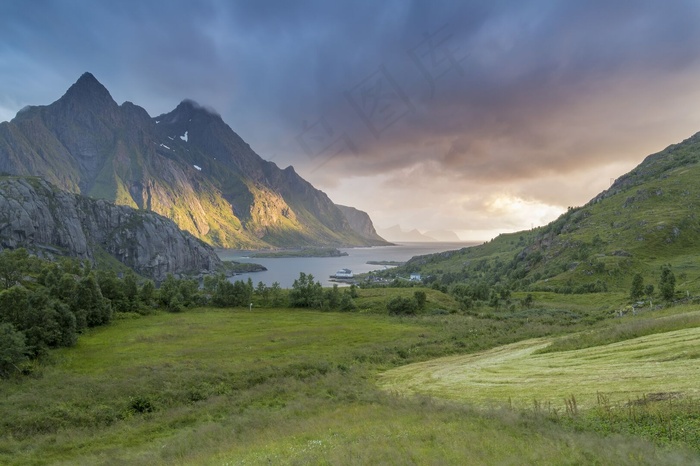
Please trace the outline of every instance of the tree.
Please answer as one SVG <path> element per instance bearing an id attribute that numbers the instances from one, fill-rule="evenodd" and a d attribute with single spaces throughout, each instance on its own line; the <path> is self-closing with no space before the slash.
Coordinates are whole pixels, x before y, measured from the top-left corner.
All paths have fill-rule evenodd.
<path id="1" fill-rule="evenodd" d="M 178 294 L 181 299 L 183 307 L 190 307 L 197 304 L 200 300 L 201 296 L 199 292 L 199 285 L 197 280 L 192 279 L 188 280 L 184 279 L 180 279 L 178 282 Z"/>
<path id="2" fill-rule="evenodd" d="M 9 289 L 20 281 L 23 277 L 29 258 L 28 252 L 23 248 L 13 250 L 6 250 L 0 251 L 0 284 L 3 289 Z"/>
<path id="3" fill-rule="evenodd" d="M 85 326 L 92 327 L 108 323 L 111 319 L 112 312 L 111 305 L 103 296 L 100 289 L 97 280 L 92 272 L 79 281 L 73 303 L 74 311 L 79 329 Z"/>
<path id="4" fill-rule="evenodd" d="M 167 308 L 178 293 L 178 285 L 177 280 L 172 274 L 168 274 L 165 279 L 160 285 L 158 292 L 158 302 L 161 307 Z"/>
<path id="5" fill-rule="evenodd" d="M 643 278 L 641 274 L 638 273 L 634 275 L 630 292 L 630 299 L 633 301 L 637 301 L 643 296 L 644 292 L 644 287 Z"/>
<path id="6" fill-rule="evenodd" d="M 415 291 L 414 294 L 414 298 L 416 302 L 417 306 L 417 308 L 421 310 L 424 309 L 427 300 L 427 296 L 425 291 Z"/>
<path id="7" fill-rule="evenodd" d="M 21 285 L 17 285 L 5 290 L 0 291 L 0 322 L 11 323 L 19 330 L 22 326 L 23 320 L 29 308 L 29 291 Z"/>
<path id="8" fill-rule="evenodd" d="M 489 298 L 489 305 L 495 309 L 497 311 L 499 308 L 500 304 L 499 293 L 492 289 Z"/>
<path id="9" fill-rule="evenodd" d="M 69 346 L 75 343 L 76 335 L 76 324 L 75 317 L 66 305 L 51 297 L 46 288 L 40 288 L 30 291 L 21 286 L 15 286 L 7 290 L 0 292 L 0 322 L 12 325 L 16 331 L 22 332 L 25 345 L 24 353 L 33 357 L 45 354 L 48 349 L 63 346 Z"/>
<path id="10" fill-rule="evenodd" d="M 532 307 L 534 303 L 534 299 L 532 295 L 533 294 L 528 293 L 522 302 L 523 307 L 527 309 L 531 308 Z"/>
<path id="11" fill-rule="evenodd" d="M 74 296 L 76 291 L 77 285 L 76 277 L 67 273 L 63 273 L 55 286 L 49 288 L 52 295 L 65 303 L 70 303 Z"/>
<path id="12" fill-rule="evenodd" d="M 283 292 L 279 283 L 280 282 L 273 282 L 269 289 L 270 295 L 271 305 L 275 307 L 281 307 L 285 305 L 285 301 Z"/>
<path id="13" fill-rule="evenodd" d="M 261 281 L 258 282 L 255 292 L 255 295 L 259 296 L 261 298 L 263 305 L 267 306 L 269 304 L 270 292 L 270 288 L 269 288 Z"/>
<path id="14" fill-rule="evenodd" d="M 671 270 L 669 266 L 663 266 L 662 271 L 659 283 L 659 289 L 662 299 L 669 301 L 673 299 L 675 292 L 675 276 Z"/>
<path id="15" fill-rule="evenodd" d="M 113 309 L 119 312 L 126 312 L 127 308 L 121 282 L 114 271 L 105 271 L 101 270 L 96 272 L 96 276 L 100 291 L 103 297 L 109 300 Z"/>
<path id="16" fill-rule="evenodd" d="M 333 284 L 332 288 L 326 290 L 324 294 L 325 302 L 326 306 L 330 309 L 336 309 L 340 305 L 341 297 L 339 289 L 337 284 Z"/>
<path id="17" fill-rule="evenodd" d="M 290 305 L 293 307 L 310 307 L 321 308 L 323 301 L 323 289 L 320 282 L 314 282 L 314 278 L 313 275 L 300 272 L 299 278 L 294 281 L 292 288 L 289 294 Z"/>
<path id="18" fill-rule="evenodd" d="M 121 286 L 124 302 L 123 311 L 130 312 L 137 312 L 139 307 L 139 294 L 138 286 L 135 274 L 129 270 L 121 281 Z"/>
<path id="19" fill-rule="evenodd" d="M 204 276 L 203 281 L 203 289 L 207 294 L 213 295 L 216 289 L 216 287 L 220 279 L 225 279 L 225 277 L 222 273 L 217 275 L 208 275 Z"/>
<path id="20" fill-rule="evenodd" d="M 26 359 L 26 353 L 25 336 L 22 332 L 18 331 L 9 323 L 0 323 L 0 377 L 5 378 L 15 371 L 20 372 L 18 365 Z"/>
<path id="21" fill-rule="evenodd" d="M 222 275 L 217 283 L 216 289 L 212 298 L 212 303 L 219 307 L 224 307 L 247 306 L 251 302 L 252 292 L 247 283 L 239 280 L 233 283 L 232 283 Z"/>
<path id="22" fill-rule="evenodd" d="M 153 306 L 154 299 L 155 293 L 155 286 L 153 280 L 148 280 L 144 282 L 139 291 L 139 300 L 143 306 L 149 308 Z"/>

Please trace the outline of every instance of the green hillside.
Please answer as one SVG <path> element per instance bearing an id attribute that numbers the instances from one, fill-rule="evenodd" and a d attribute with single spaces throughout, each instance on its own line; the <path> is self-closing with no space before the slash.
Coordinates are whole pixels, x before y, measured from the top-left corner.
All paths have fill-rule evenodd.
<path id="1" fill-rule="evenodd" d="M 657 154 L 652 155 L 631 172 L 617 179 L 610 189 L 602 193 L 582 207 L 572 208 L 549 225 L 528 231 L 501 235 L 485 244 L 456 251 L 414 258 L 405 265 L 387 273 L 401 276 L 413 272 L 421 272 L 427 282 L 448 285 L 463 283 L 525 291 L 551 291 L 561 293 L 584 293 L 609 291 L 628 292 L 635 274 L 641 274 L 645 285 L 653 284 L 657 289 L 662 267 L 669 266 L 676 278 L 676 297 L 700 292 L 700 163 L 700 133 Z"/>

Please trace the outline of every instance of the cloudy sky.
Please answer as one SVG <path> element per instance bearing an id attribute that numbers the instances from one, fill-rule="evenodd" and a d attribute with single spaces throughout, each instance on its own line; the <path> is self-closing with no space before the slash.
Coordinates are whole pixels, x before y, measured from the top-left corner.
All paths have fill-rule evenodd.
<path id="1" fill-rule="evenodd" d="M 0 121 L 11 119 L 25 105 L 47 104 L 57 99 L 87 70 L 108 88 L 117 102 L 133 101 L 154 116 L 171 110 L 185 97 L 211 107 L 262 156 L 283 168 L 289 165 L 337 202 L 366 210 L 380 229 L 399 224 L 405 229 L 453 229 L 463 240 L 486 240 L 501 232 L 521 230 L 549 222 L 570 206 L 582 205 L 647 156 L 700 130 L 700 1 L 621 0 L 539 1 L 264 1 L 0 1 Z"/>

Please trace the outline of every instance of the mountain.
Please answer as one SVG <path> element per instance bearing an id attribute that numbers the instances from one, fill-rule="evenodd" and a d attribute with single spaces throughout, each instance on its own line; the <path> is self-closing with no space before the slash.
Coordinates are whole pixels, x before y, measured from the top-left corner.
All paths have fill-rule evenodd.
<path id="1" fill-rule="evenodd" d="M 437 241 L 444 242 L 460 242 L 461 240 L 458 235 L 454 232 L 450 230 L 431 230 L 424 233 L 424 235 L 433 238 Z"/>
<path id="2" fill-rule="evenodd" d="M 396 268 L 397 273 L 419 272 L 445 284 L 460 282 L 508 286 L 514 289 L 567 292 L 621 291 L 628 292 L 634 275 L 640 273 L 646 284 L 657 285 L 662 266 L 670 266 L 677 276 L 676 288 L 689 292 L 700 291 L 700 163 L 700 132 L 690 138 L 648 157 L 630 172 L 619 177 L 609 189 L 596 196 L 584 206 L 570 209 L 548 225 L 531 230 L 502 235 L 483 245 L 438 254 L 415 257 L 402 268 Z"/>
<path id="3" fill-rule="evenodd" d="M 157 214 L 124 206 L 118 206 L 104 200 L 96 200 L 60 190 L 42 179 L 33 177 L 6 177 L 0 177 L 0 249 L 24 247 L 41 255 L 65 255 L 98 261 L 117 260 L 142 275 L 161 281 L 170 273 L 196 274 L 202 272 L 214 272 L 222 263 L 212 248 L 190 234 L 181 230 L 170 220 Z"/>
<path id="4" fill-rule="evenodd" d="M 303 179 L 290 166 L 283 170 L 259 157 L 216 113 L 188 100 L 183 101 L 172 112 L 151 118 L 144 109 L 129 102 L 118 105 L 104 86 L 91 73 L 84 73 L 59 100 L 47 106 L 25 107 L 12 121 L 0 123 L 0 171 L 10 174 L 40 176 L 62 189 L 136 208 L 156 212 L 173 220 L 181 228 L 214 246 L 233 248 L 253 248 L 327 245 L 338 246 L 360 246 L 375 244 L 376 237 L 366 238 L 351 228 L 343 213 L 327 196 Z"/>
<path id="5" fill-rule="evenodd" d="M 391 244 L 378 235 L 368 214 L 365 212 L 349 206 L 337 205 L 337 206 L 343 214 L 353 230 L 363 237 L 371 241 L 375 241 L 373 245 L 387 245 Z"/>
<path id="6" fill-rule="evenodd" d="M 384 238 L 388 239 L 389 241 L 400 242 L 434 242 L 438 240 L 434 238 L 421 233 L 416 229 L 405 231 L 399 225 L 395 225 L 386 229 L 380 229 L 378 233 Z"/>

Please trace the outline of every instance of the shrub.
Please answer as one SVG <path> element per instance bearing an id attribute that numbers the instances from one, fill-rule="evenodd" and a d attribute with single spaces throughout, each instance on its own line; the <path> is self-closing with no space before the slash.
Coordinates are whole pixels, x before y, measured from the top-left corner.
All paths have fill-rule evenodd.
<path id="1" fill-rule="evenodd" d="M 155 405 L 148 397 L 142 396 L 131 397 L 129 408 L 135 413 L 150 413 L 155 411 Z"/>
<path id="2" fill-rule="evenodd" d="M 390 300 L 387 304 L 387 309 L 390 315 L 414 315 L 418 309 L 418 305 L 415 298 L 410 298 L 406 297 L 396 296 Z"/>
<path id="3" fill-rule="evenodd" d="M 340 300 L 339 309 L 342 311 L 351 311 L 355 309 L 356 309 L 356 305 L 349 292 L 344 292 Z"/>

